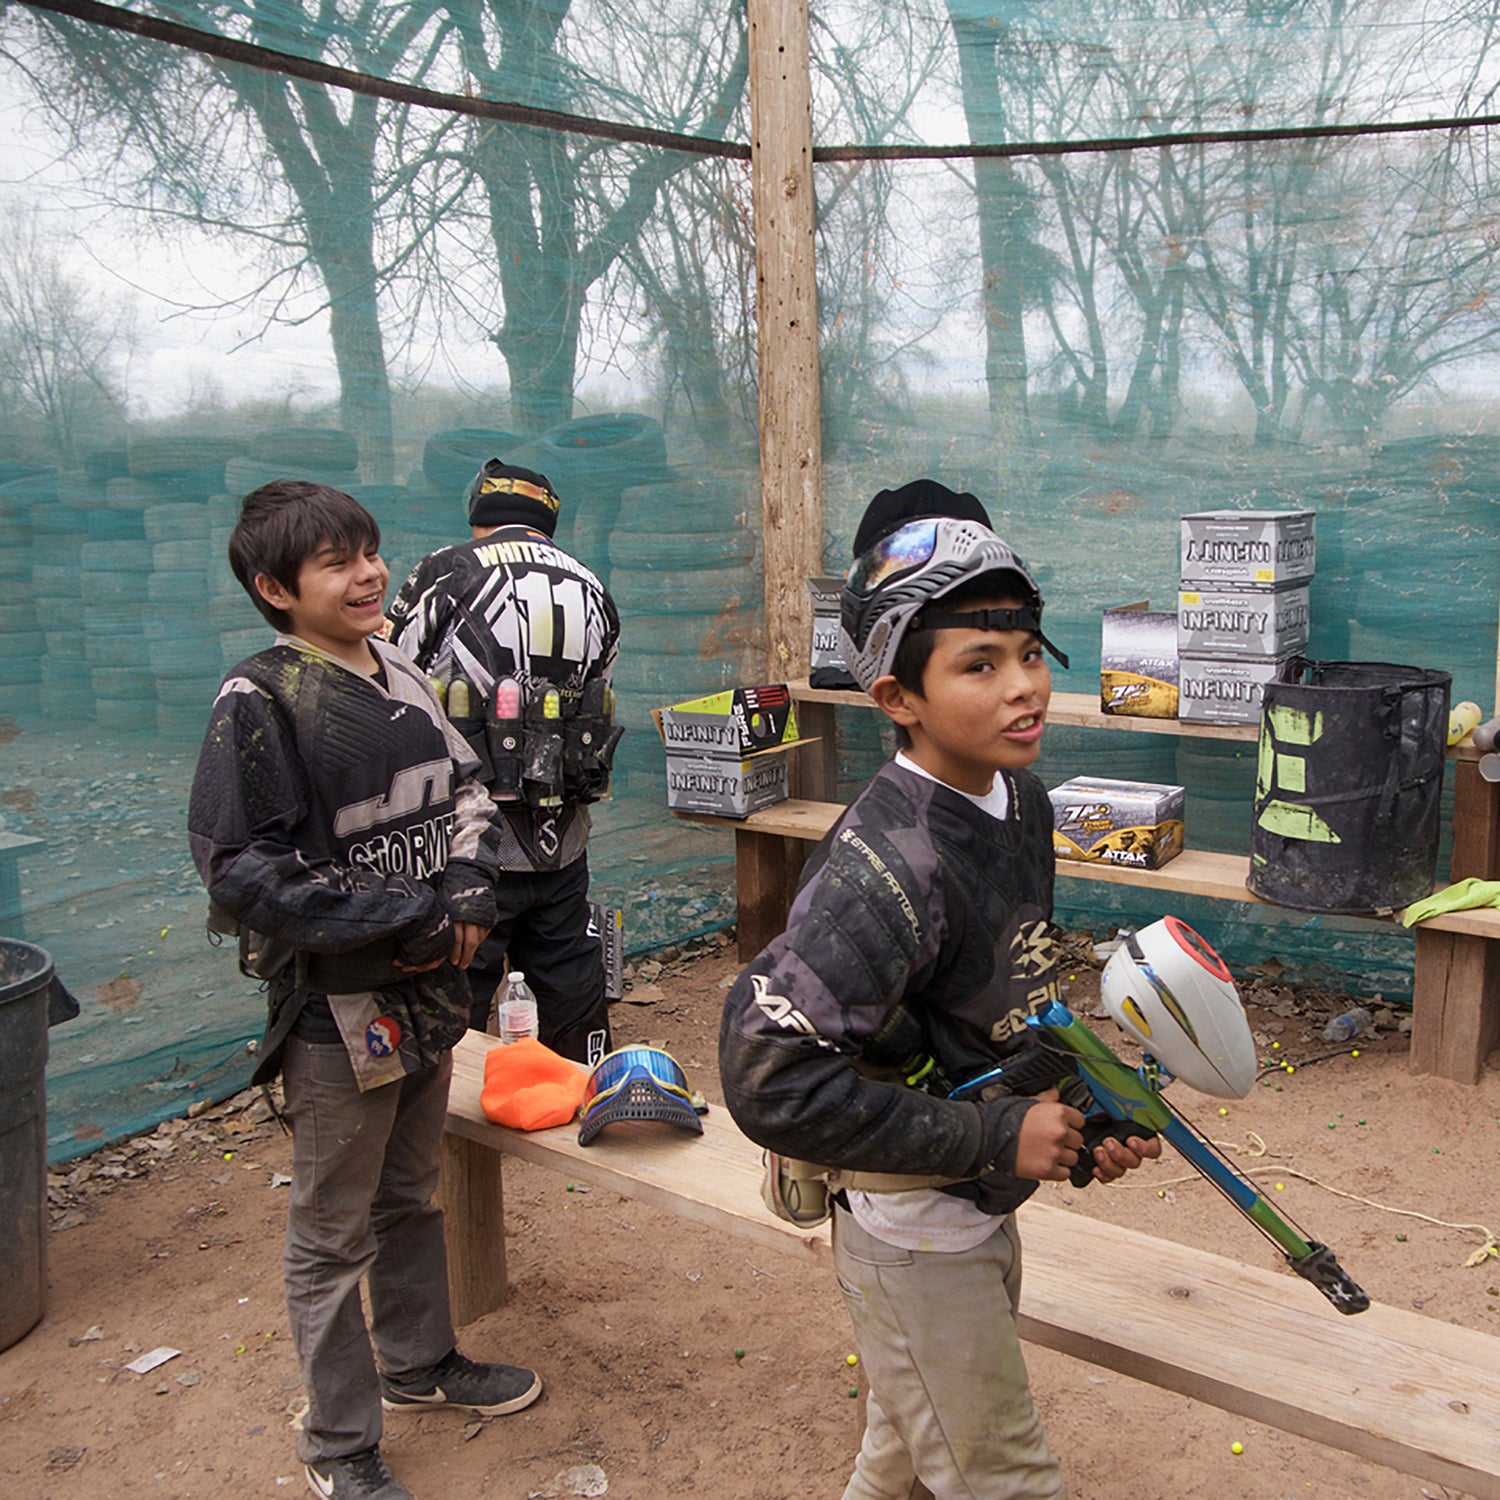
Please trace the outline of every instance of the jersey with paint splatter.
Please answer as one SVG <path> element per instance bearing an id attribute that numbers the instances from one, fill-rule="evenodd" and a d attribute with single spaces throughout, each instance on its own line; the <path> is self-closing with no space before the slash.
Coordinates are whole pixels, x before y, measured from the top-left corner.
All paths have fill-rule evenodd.
<path id="1" fill-rule="evenodd" d="M 1050 919 L 1053 887 L 1052 816 L 1046 792 L 1030 772 L 1007 773 L 1010 813 L 999 821 L 952 789 L 889 762 L 876 776 L 810 858 L 785 931 L 748 965 L 727 996 L 720 1033 L 720 1067 L 727 1105 L 747 1137 L 781 1154 L 845 1170 L 970 1178 L 947 1189 L 990 1213 L 1008 1212 L 1037 1186 L 1009 1175 L 1025 1101 L 1009 1098 L 957 1104 L 855 1062 L 899 1003 L 920 1020 L 926 1049 L 950 1080 L 982 1072 L 1023 1045 L 1025 1017 L 1058 994 L 1056 953 Z"/>
<path id="2" fill-rule="evenodd" d="M 475 778 L 476 763 L 462 738 L 447 723 L 428 683 L 401 653 L 379 641 L 370 642 L 383 664 L 384 687 L 292 637 L 279 635 L 276 645 L 242 662 L 227 675 L 215 702 L 189 799 L 189 846 L 213 903 L 247 929 L 307 955 L 356 957 L 367 952 L 417 966 L 447 953 L 456 920 L 489 928 L 495 920 L 493 881 L 496 863 L 489 796 Z M 432 982 L 431 1006 L 447 1015 L 456 1002 Z M 467 1015 L 466 988 L 459 974 L 455 983 L 462 1017 Z M 412 989 L 410 980 L 391 972 L 390 983 Z M 283 998 L 272 983 L 273 1007 Z"/>

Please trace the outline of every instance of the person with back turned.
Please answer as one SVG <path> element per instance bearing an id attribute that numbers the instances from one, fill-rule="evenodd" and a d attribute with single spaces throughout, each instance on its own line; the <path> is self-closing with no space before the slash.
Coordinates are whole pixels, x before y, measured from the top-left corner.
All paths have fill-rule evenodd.
<path id="1" fill-rule="evenodd" d="M 566 1057 L 591 1065 L 611 1049 L 602 948 L 589 916 L 588 804 L 605 794 L 616 739 L 609 679 L 619 644 L 619 618 L 614 602 L 594 574 L 553 541 L 561 501 L 545 476 L 492 458 L 477 473 L 466 498 L 472 539 L 433 552 L 414 568 L 390 610 L 390 638 L 438 685 L 451 719 L 474 747 L 495 804 L 500 872 L 496 879 L 497 922 L 469 969 L 473 998 L 471 1024 L 482 1030 L 506 965 L 523 972 L 537 999 L 540 1042 Z"/>

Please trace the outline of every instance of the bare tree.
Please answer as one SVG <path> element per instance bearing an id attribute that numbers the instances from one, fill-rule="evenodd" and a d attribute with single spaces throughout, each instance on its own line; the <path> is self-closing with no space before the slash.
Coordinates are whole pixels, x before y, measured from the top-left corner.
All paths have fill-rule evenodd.
<path id="1" fill-rule="evenodd" d="M 36 213 L 12 206 L 0 218 L 0 401 L 21 427 L 34 427 L 36 456 L 61 465 L 74 461 L 83 440 L 95 447 L 103 434 L 124 427 L 123 366 L 133 343 L 130 307 L 112 299 L 67 264 L 64 242 L 40 229 Z"/>
<path id="2" fill-rule="evenodd" d="M 1307 399 L 1323 403 L 1333 430 L 1346 442 L 1361 442 L 1373 434 L 1388 409 L 1444 368 L 1493 353 L 1500 344 L 1500 312 L 1490 292 L 1500 267 L 1500 221 L 1493 209 L 1497 176 L 1486 136 L 1462 133 L 1454 137 L 1424 137 L 1344 156 L 1327 175 L 1342 178 L 1346 232 L 1319 242 L 1311 251 L 1312 285 L 1296 307 L 1291 339 L 1293 357 Z"/>
<path id="3" fill-rule="evenodd" d="M 748 167 L 738 162 L 704 162 L 674 177 L 663 189 L 659 208 L 641 236 L 626 250 L 620 266 L 638 288 L 648 345 L 655 352 L 666 410 L 679 405 L 708 444 L 721 448 L 727 440 L 746 462 L 753 462 L 757 454 L 756 341 L 753 316 L 756 276 Z"/>
<path id="4" fill-rule="evenodd" d="M 1195 347 L 1231 372 L 1252 403 L 1258 442 L 1296 435 L 1314 402 L 1342 433 L 1367 432 L 1391 403 L 1441 367 L 1471 358 L 1495 342 L 1485 283 L 1495 267 L 1489 211 L 1493 176 L 1484 139 L 1460 134 L 1385 149 L 1328 137 L 1039 155 L 998 184 L 975 174 L 990 324 L 991 399 L 1001 370 L 996 327 L 1010 328 L 1029 305 L 1041 308 L 1051 347 L 1012 349 L 1010 366 L 1063 376 L 1070 410 L 1096 430 L 1122 436 L 1169 431 L 1179 410 L 1185 348 Z M 1247 0 L 1228 11 L 1196 1 L 1116 0 L 1084 25 L 1057 32 L 1027 11 L 997 22 L 987 6 L 949 0 L 974 139 L 1140 139 L 1243 125 L 1304 127 L 1401 118 L 1424 93 L 1472 103 L 1490 97 L 1496 22 L 1475 0 L 1456 0 L 1424 16 L 1420 46 L 1406 47 L 1410 28 L 1380 24 L 1405 14 L 1380 0 L 1356 10 L 1345 0 Z M 1022 237 L 1005 238 L 1006 205 L 1020 205 L 1029 194 L 1032 225 Z"/>
<path id="5" fill-rule="evenodd" d="M 497 289 L 490 335 L 509 372 L 513 422 L 526 432 L 539 431 L 572 415 L 579 345 L 590 297 L 604 286 L 611 270 L 636 244 L 655 212 L 664 186 L 693 163 L 692 155 L 500 121 L 469 121 L 441 158 L 435 157 L 425 203 L 446 203 L 451 218 L 465 214 L 473 189 L 481 196 Z M 572 0 L 518 6 L 494 0 L 450 0 L 443 8 L 458 40 L 463 68 L 478 93 L 563 113 L 620 116 L 676 132 L 722 139 L 742 107 L 748 75 L 747 37 L 742 6 L 713 1 L 665 9 L 639 0 L 616 0 L 585 17 L 588 33 L 571 23 Z M 608 55 L 597 46 L 601 34 L 633 38 L 633 48 Z M 476 318 L 483 308 L 482 291 L 472 298 Z"/>
<path id="6" fill-rule="evenodd" d="M 36 82 L 36 101 L 65 129 L 71 154 L 97 164 L 99 191 L 141 211 L 150 230 L 166 233 L 174 223 L 261 249 L 266 274 L 237 300 L 263 310 L 268 320 L 298 322 L 325 313 L 338 374 L 343 424 L 359 437 L 366 477 L 388 480 L 392 465 L 391 397 L 380 305 L 381 291 L 405 251 L 380 247 L 378 232 L 385 209 L 387 142 L 399 127 L 404 108 L 364 95 L 199 56 L 152 42 L 134 42 L 55 13 L 37 11 L 32 31 L 8 30 L 6 52 Z M 198 22 L 276 50 L 294 51 L 380 75 L 395 67 L 430 24 L 431 8 L 423 4 L 392 7 L 361 0 L 343 15 L 324 6 L 249 0 L 247 4 L 206 9 Z M 310 276 L 323 293 L 312 312 L 298 305 L 297 294 Z"/>
<path id="7" fill-rule="evenodd" d="M 1027 302 L 1046 275 L 1048 257 L 1038 252 L 1036 201 L 1014 161 L 1004 157 L 978 157 L 974 164 L 982 285 L 982 306 L 986 345 L 985 373 L 991 413 L 1003 448 L 1018 455 L 1029 437 L 1027 402 L 1028 369 L 1024 322 Z M 1026 46 L 1017 44 L 1009 22 L 996 15 L 993 7 L 970 0 L 946 0 L 957 50 L 964 112 L 973 142 L 1002 144 L 1014 140 L 1009 88 L 1026 89 L 1030 74 Z"/>

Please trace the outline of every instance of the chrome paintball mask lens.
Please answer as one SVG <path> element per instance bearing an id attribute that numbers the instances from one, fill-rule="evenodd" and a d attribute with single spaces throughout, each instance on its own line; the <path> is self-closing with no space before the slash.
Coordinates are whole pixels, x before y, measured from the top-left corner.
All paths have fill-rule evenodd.
<path id="1" fill-rule="evenodd" d="M 633 1044 L 605 1055 L 594 1067 L 585 1086 L 579 1143 L 586 1146 L 608 1124 L 626 1120 L 650 1120 L 673 1124 L 701 1135 L 703 1129 L 684 1073 L 674 1058 L 661 1049 Z"/>
<path id="2" fill-rule="evenodd" d="M 902 573 L 925 564 L 933 555 L 936 547 L 938 522 L 932 518 L 910 522 L 873 544 L 855 563 L 848 576 L 846 586 L 851 593 L 864 597 Z"/>

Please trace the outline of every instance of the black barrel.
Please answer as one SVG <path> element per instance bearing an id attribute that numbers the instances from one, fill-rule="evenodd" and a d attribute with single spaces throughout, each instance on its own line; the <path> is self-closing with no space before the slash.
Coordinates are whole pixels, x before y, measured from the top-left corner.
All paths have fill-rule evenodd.
<path id="1" fill-rule="evenodd" d="M 1451 682 L 1450 673 L 1388 663 L 1315 661 L 1293 656 L 1264 690 L 1251 839 L 1250 891 L 1263 900 L 1301 910 L 1334 913 L 1382 912 L 1404 906 L 1432 892 L 1441 828 L 1440 808 Z"/>
<path id="2" fill-rule="evenodd" d="M 45 1195 L 46 1154 L 44 1085 L 49 1025 L 78 1015 L 78 1004 L 55 976 L 53 961 L 46 950 L 18 940 L 0 937 L 0 1351 L 12 1346 L 43 1317 L 45 1301 L 46 1200 Z"/>

